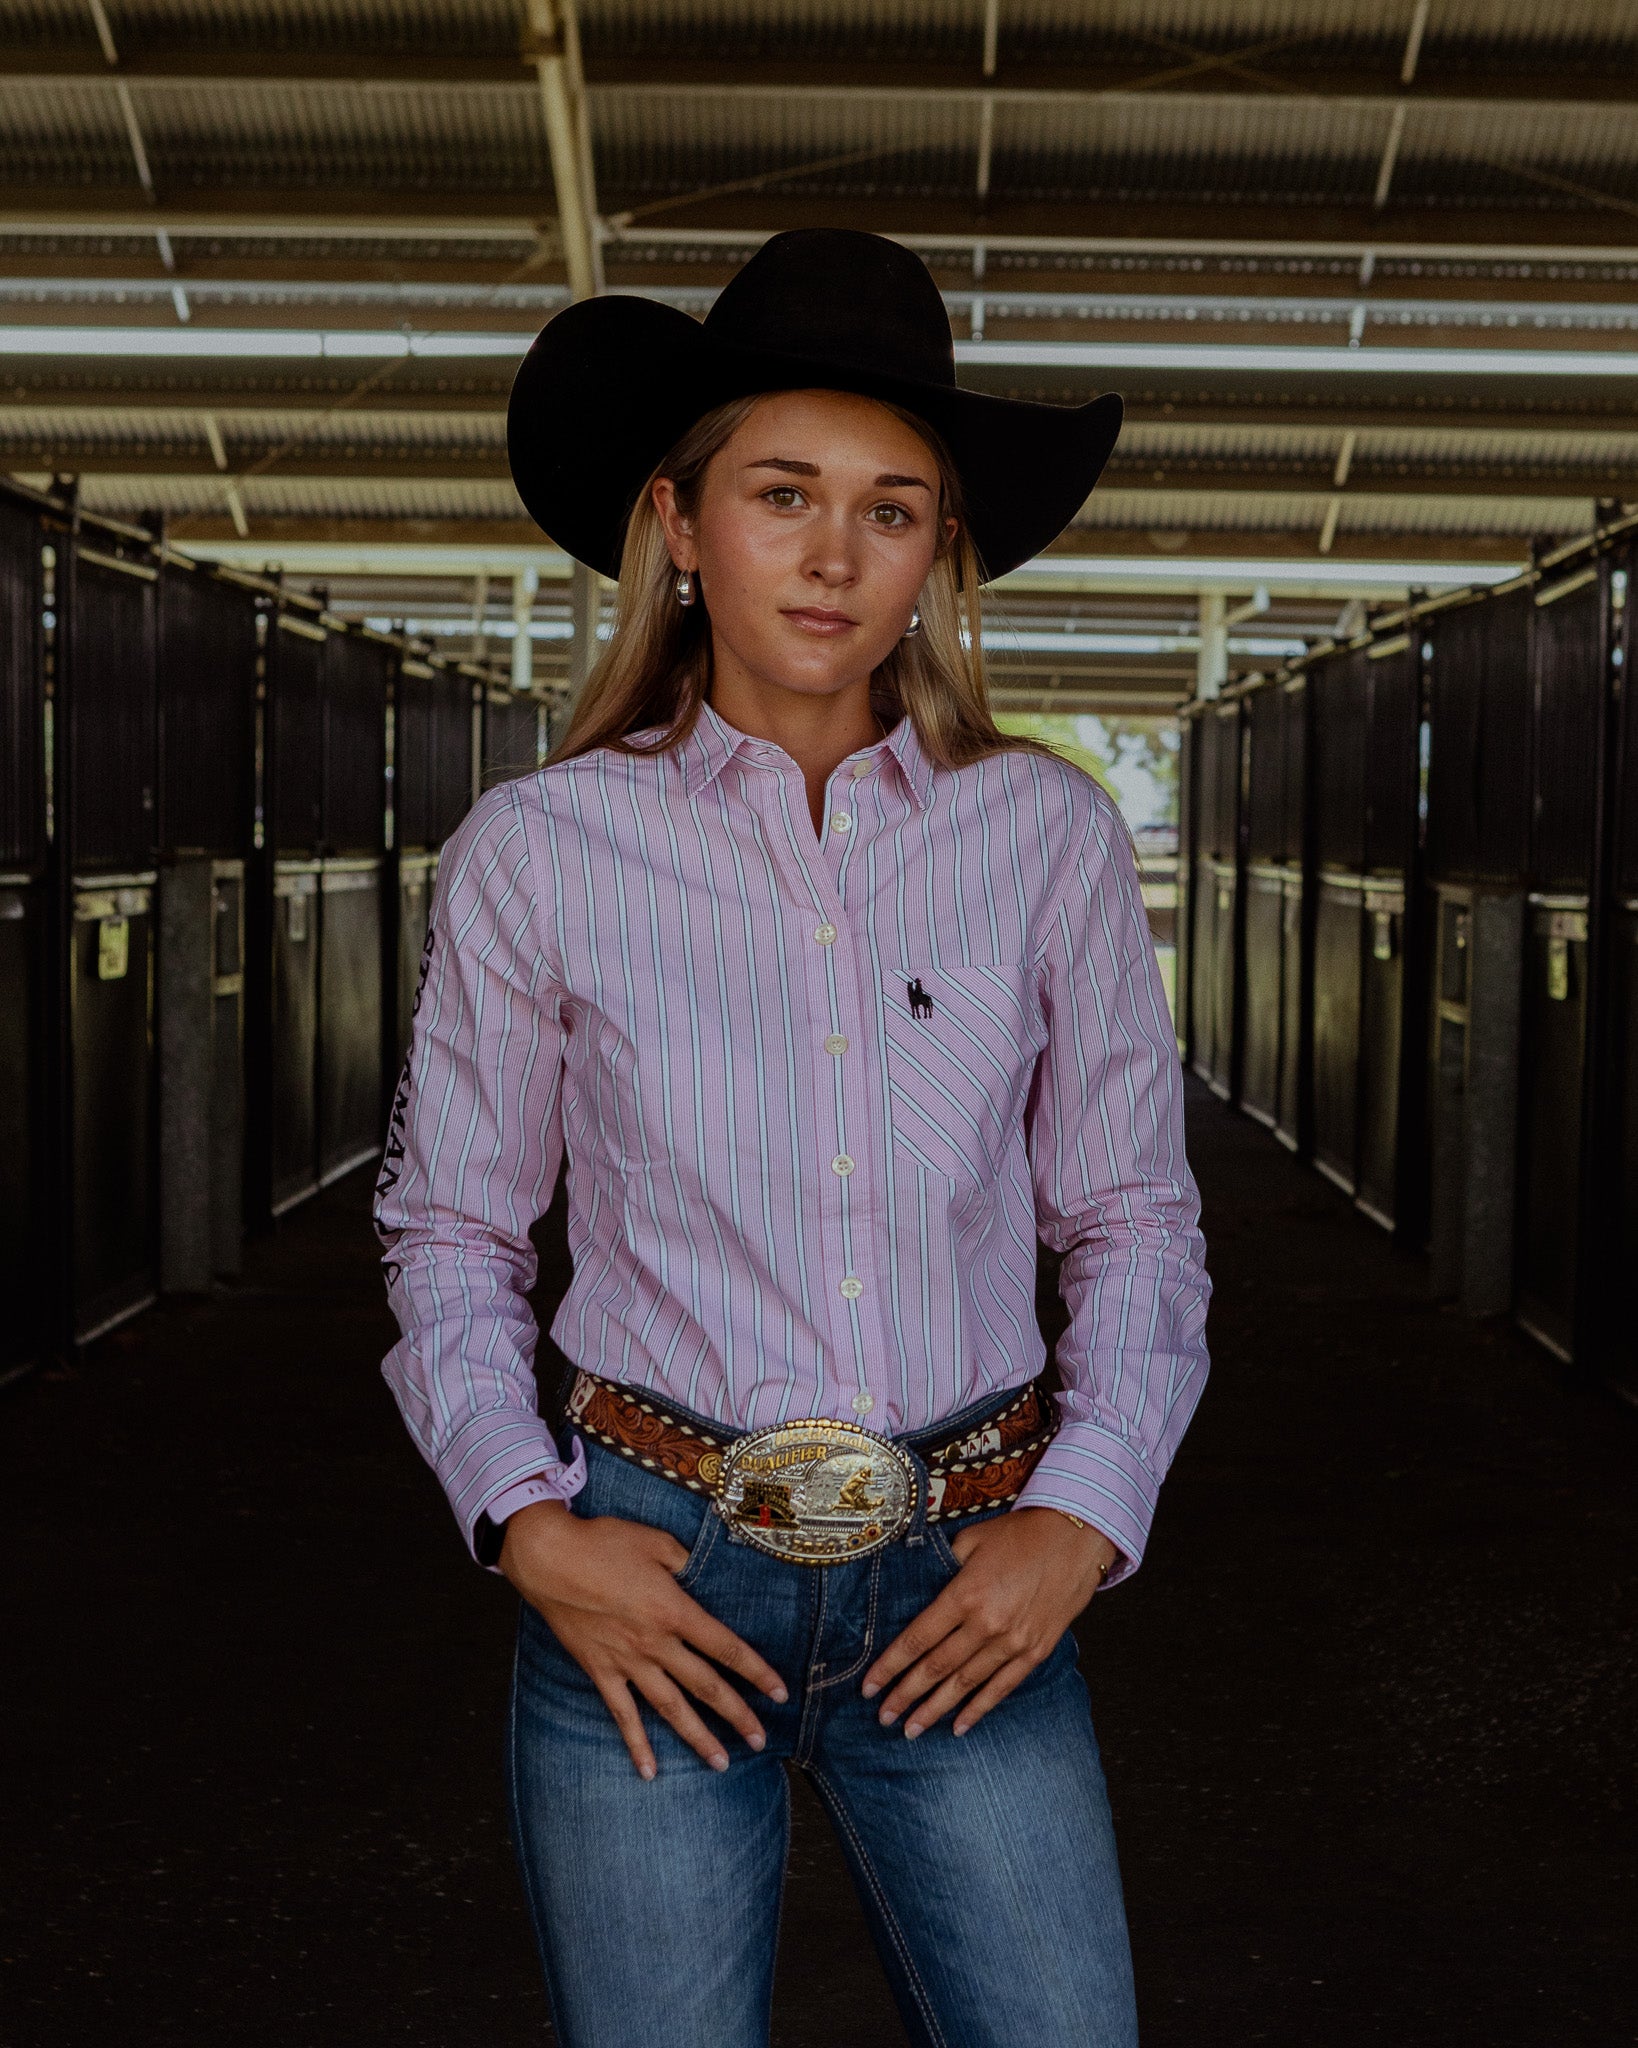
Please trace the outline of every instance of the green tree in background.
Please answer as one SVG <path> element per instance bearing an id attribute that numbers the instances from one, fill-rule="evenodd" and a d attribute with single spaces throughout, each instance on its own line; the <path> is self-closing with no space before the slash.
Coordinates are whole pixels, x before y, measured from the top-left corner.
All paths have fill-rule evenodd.
<path id="1" fill-rule="evenodd" d="M 996 716 L 1001 729 L 1044 742 L 1092 774 L 1119 805 L 1136 845 L 1143 876 L 1143 896 L 1162 976 L 1175 1016 L 1176 876 L 1180 812 L 1180 731 L 1175 718 L 1139 715 L 1007 713 Z"/>
<path id="2" fill-rule="evenodd" d="M 1118 803 L 1144 859 L 1175 857 L 1178 845 L 1180 733 L 1175 718 L 1139 715 L 1004 713 L 997 716 L 1001 729 L 1044 742 L 1092 774 Z"/>

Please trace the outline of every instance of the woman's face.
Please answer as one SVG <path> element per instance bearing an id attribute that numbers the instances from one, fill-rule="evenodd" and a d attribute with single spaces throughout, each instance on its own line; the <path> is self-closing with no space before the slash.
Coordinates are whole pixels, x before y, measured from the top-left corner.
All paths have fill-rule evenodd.
<path id="1" fill-rule="evenodd" d="M 816 390 L 774 394 L 760 401 L 706 468 L 695 520 L 682 520 L 669 479 L 656 482 L 653 495 L 677 566 L 695 571 L 708 609 L 718 676 L 728 668 L 754 681 L 814 696 L 828 695 L 868 679 L 904 633 L 938 548 L 938 466 L 922 438 L 884 407 L 859 396 Z"/>

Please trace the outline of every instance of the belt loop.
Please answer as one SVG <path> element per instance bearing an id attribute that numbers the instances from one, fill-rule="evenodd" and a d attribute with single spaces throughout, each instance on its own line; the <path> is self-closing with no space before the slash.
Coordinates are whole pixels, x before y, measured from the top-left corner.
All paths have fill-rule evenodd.
<path id="1" fill-rule="evenodd" d="M 900 1445 L 912 1462 L 916 1475 L 916 1502 L 902 1540 L 906 1547 L 918 1548 L 926 1539 L 928 1526 L 927 1517 L 930 1500 L 930 1471 L 919 1452 L 910 1444 L 900 1439 Z"/>

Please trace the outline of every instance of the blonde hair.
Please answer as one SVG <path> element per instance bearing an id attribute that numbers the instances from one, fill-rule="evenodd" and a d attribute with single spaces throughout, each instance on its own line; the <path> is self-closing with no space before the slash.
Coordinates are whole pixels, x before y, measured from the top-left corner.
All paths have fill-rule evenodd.
<path id="1" fill-rule="evenodd" d="M 706 605 L 680 606 L 676 597 L 676 572 L 651 492 L 659 477 L 671 479 L 684 518 L 696 513 L 707 466 L 761 400 L 757 395 L 735 399 L 708 412 L 674 445 L 641 488 L 628 520 L 621 561 L 614 630 L 547 761 L 562 762 L 604 746 L 631 752 L 662 752 L 681 744 L 692 731 L 709 692 L 712 646 Z M 938 550 L 919 598 L 921 630 L 897 643 L 871 677 L 870 707 L 887 730 L 908 714 L 924 752 L 942 767 L 958 768 L 1007 749 L 1057 755 L 1040 743 L 999 731 L 990 708 L 983 656 L 979 588 L 982 571 L 963 518 L 959 474 L 941 436 L 914 414 L 878 400 L 925 441 L 939 473 Z M 660 735 L 639 748 L 628 735 L 658 726 Z M 953 536 L 945 531 L 950 517 L 959 522 Z"/>

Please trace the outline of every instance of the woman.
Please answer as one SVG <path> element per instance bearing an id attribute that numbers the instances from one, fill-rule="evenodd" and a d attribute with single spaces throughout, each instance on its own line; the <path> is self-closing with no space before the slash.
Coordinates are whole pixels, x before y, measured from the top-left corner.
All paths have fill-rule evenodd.
<path id="1" fill-rule="evenodd" d="M 1205 1283 L 1173 1038 L 1125 831 L 1090 777 L 994 728 L 984 690 L 977 587 L 1042 547 L 1080 506 L 1119 431 L 1117 399 L 1071 410 L 959 392 L 943 303 L 918 259 L 875 236 L 816 231 L 775 237 L 725 289 L 704 325 L 640 299 L 586 302 L 550 322 L 518 375 L 509 431 L 524 502 L 561 545 L 620 582 L 617 630 L 547 768 L 488 794 L 448 847 L 377 1211 L 402 1338 L 384 1370 L 476 1553 L 522 1593 L 510 1746 L 514 1825 L 559 2036 L 566 2048 L 765 2044 L 788 1823 L 786 1762 L 806 1770 L 832 1815 L 911 2036 L 950 2048 L 1131 2043 L 1135 2024 L 1123 1903 L 1103 1781 L 1070 1622 L 1141 1558 L 1158 1485 L 1204 1381 Z M 560 1439 L 536 1413 L 529 1239 L 566 1154 L 573 1279 L 551 1332 L 577 1368 Z M 1033 1301 L 1037 1233 L 1059 1252 L 1070 1319 L 1050 1393 Z"/>

